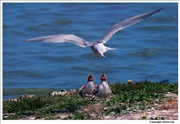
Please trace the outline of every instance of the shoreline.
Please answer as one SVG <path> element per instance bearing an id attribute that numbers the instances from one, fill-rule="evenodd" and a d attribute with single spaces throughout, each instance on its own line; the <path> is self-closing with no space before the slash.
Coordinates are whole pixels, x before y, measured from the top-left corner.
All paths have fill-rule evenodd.
<path id="1" fill-rule="evenodd" d="M 5 100 L 19 97 L 23 95 L 38 95 L 47 94 L 51 92 L 52 91 L 54 91 L 67 90 L 67 91 L 71 89 L 71 88 L 66 89 L 56 88 L 50 87 L 52 88 L 47 88 L 43 87 L 45 88 L 7 88 L 3 89 L 3 100 Z M 161 83 L 167 84 L 176 84 L 177 82 L 176 83 L 172 82 L 163 82 Z M 124 83 L 116 82 L 122 84 L 127 84 L 125 83 Z M 117 83 L 111 83 L 111 85 L 115 84 Z M 160 83 L 161 82 L 154 82 L 156 83 Z M 78 90 L 78 88 L 77 88 L 74 90 Z M 74 89 L 73 87 L 72 89 Z"/>
<path id="2" fill-rule="evenodd" d="M 8 100 L 3 100 L 3 119 L 8 120 L 70 120 L 130 120 L 178 120 L 178 83 L 174 84 L 167 84 L 147 82 L 138 82 L 140 83 L 128 84 L 123 84 L 117 83 L 110 86 L 113 93 L 106 101 L 97 97 L 95 101 L 84 100 L 78 95 L 77 90 L 71 90 L 67 91 L 62 89 L 60 95 L 56 90 L 57 94 L 47 94 L 34 96 L 26 95 L 22 96 L 15 100 L 10 99 Z M 21 108 L 16 108 L 18 106 Z M 14 108 L 13 106 L 17 106 Z"/>

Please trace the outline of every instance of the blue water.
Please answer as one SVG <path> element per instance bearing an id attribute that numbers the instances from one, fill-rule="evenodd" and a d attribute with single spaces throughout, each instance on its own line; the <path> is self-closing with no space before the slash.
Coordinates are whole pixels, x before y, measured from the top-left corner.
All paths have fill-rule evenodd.
<path id="1" fill-rule="evenodd" d="M 81 86 L 86 83 L 88 74 L 93 73 L 96 85 L 100 83 L 100 77 L 102 72 L 106 73 L 108 82 L 111 84 L 118 82 L 124 83 L 131 78 L 134 82 L 138 81 L 142 81 L 146 79 L 152 81 L 170 80 L 172 82 L 178 82 L 178 3 L 3 3 L 3 99 L 14 97 L 14 95 L 18 95 L 28 93 L 27 89 L 38 89 L 40 90 L 49 88 L 62 89 L 77 89 Z M 96 58 L 90 48 L 82 48 L 70 43 L 60 43 L 60 44 L 36 42 L 32 43 L 26 42 L 21 42 L 22 40 L 42 36 L 60 34 L 75 34 L 89 41 L 93 41 L 97 40 L 114 24 L 120 21 L 136 15 L 151 11 L 162 7 L 165 9 L 151 16 L 139 23 L 124 29 L 116 33 L 105 45 L 119 49 L 114 51 L 109 51 L 105 54 L 106 58 Z"/>

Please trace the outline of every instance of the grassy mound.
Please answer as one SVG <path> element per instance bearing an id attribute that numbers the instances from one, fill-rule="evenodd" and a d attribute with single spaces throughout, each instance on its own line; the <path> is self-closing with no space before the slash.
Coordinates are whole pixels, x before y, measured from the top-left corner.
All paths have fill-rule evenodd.
<path id="1" fill-rule="evenodd" d="M 3 119 L 8 120 L 19 119 L 29 117 L 35 117 L 35 119 L 43 118 L 46 119 L 74 119 L 72 120 L 78 119 L 82 120 L 83 119 L 100 119 L 99 116 L 107 115 L 111 115 L 118 116 L 126 113 L 137 112 L 141 110 L 151 109 L 155 103 L 160 103 L 164 100 L 164 96 L 168 91 L 173 93 L 178 94 L 178 83 L 170 84 L 164 84 L 156 82 L 150 82 L 147 81 L 143 82 L 139 82 L 132 84 L 128 84 L 116 83 L 110 85 L 113 94 L 109 97 L 108 101 L 104 101 L 104 99 L 96 99 L 96 101 L 83 100 L 79 97 L 77 92 L 69 96 L 58 96 L 60 95 L 51 96 L 47 94 L 24 99 L 18 99 L 17 101 L 5 100 L 3 102 Z M 63 113 L 69 115 L 63 118 L 59 116 L 54 116 Z M 92 116 L 94 112 L 97 116 Z"/>

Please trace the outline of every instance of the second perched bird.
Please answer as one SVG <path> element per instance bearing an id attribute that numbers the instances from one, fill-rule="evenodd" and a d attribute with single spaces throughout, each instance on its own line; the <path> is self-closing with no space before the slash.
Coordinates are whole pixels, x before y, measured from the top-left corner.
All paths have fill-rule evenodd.
<path id="1" fill-rule="evenodd" d="M 97 87 L 97 88 L 93 90 L 93 95 L 97 96 L 101 98 L 105 98 L 105 101 L 106 99 L 110 94 L 111 96 L 112 91 L 110 89 L 109 85 L 107 81 L 106 76 L 103 72 L 101 78 L 101 82 Z"/>

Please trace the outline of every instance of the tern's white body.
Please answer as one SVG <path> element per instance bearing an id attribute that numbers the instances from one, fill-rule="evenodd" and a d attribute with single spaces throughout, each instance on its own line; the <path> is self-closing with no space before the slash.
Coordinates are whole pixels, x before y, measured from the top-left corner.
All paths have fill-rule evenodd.
<path id="1" fill-rule="evenodd" d="M 110 95 L 111 95 L 112 92 L 106 78 L 106 75 L 103 73 L 101 77 L 101 82 L 97 87 L 97 88 L 93 90 L 93 95 L 97 96 L 101 98 L 104 98 L 106 101 L 106 98 Z"/>
<path id="2" fill-rule="evenodd" d="M 106 46 L 102 43 L 97 43 L 99 44 L 96 44 L 92 46 L 91 47 L 92 50 L 96 55 L 98 58 L 100 54 L 102 57 L 105 57 L 103 53 L 107 52 L 109 50 L 116 50 L 116 48 L 111 48 Z"/>
<path id="3" fill-rule="evenodd" d="M 85 94 L 92 95 L 92 91 L 94 90 L 95 86 L 94 82 L 92 81 L 88 81 L 86 85 L 85 85 L 83 90 L 82 91 L 83 96 L 85 96 Z"/>
<path id="4" fill-rule="evenodd" d="M 111 91 L 109 85 L 106 81 L 103 81 L 98 85 L 98 89 L 96 90 L 98 90 L 96 94 L 95 95 L 101 98 L 105 98 L 106 99 L 110 94 L 111 96 Z"/>
<path id="5" fill-rule="evenodd" d="M 78 92 L 81 97 L 83 98 L 87 95 L 92 95 L 92 92 L 97 86 L 94 84 L 93 77 L 91 74 L 88 76 L 88 80 L 86 84 L 79 88 Z"/>

